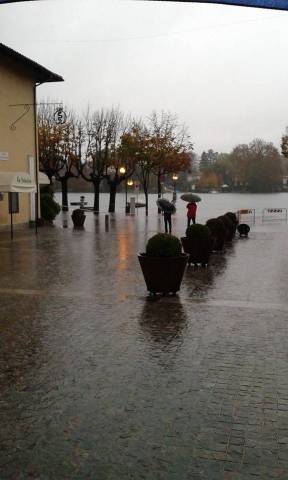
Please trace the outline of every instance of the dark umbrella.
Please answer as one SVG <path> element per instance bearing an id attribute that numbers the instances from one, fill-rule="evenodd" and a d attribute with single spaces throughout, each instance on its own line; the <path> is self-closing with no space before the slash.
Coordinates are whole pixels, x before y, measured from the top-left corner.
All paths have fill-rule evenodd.
<path id="1" fill-rule="evenodd" d="M 187 202 L 200 202 L 201 200 L 201 199 L 197 194 L 191 193 L 183 193 L 180 198 L 184 201 Z"/>
<path id="2" fill-rule="evenodd" d="M 156 201 L 158 207 L 164 212 L 176 213 L 175 212 L 176 210 L 175 205 L 168 200 L 164 198 L 161 198 Z"/>

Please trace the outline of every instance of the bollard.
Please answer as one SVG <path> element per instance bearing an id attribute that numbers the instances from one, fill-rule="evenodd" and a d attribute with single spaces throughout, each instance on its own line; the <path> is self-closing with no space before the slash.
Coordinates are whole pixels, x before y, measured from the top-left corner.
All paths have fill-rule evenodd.
<path id="1" fill-rule="evenodd" d="M 80 209 L 84 209 L 85 205 L 85 196 L 83 195 L 81 196 L 80 197 Z"/>
<path id="2" fill-rule="evenodd" d="M 63 228 L 68 228 L 68 221 L 69 220 L 65 219 L 63 221 Z"/>
<path id="3" fill-rule="evenodd" d="M 105 231 L 109 231 L 109 216 L 107 213 L 105 216 Z"/>
<path id="4" fill-rule="evenodd" d="M 135 197 L 130 197 L 130 213 L 131 215 L 135 215 Z"/>

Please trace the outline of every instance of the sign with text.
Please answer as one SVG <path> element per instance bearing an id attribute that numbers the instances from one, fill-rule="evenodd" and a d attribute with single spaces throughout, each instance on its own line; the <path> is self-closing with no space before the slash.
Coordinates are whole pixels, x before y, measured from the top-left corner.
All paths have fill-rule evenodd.
<path id="1" fill-rule="evenodd" d="M 9 153 L 7 152 L 0 152 L 0 161 L 7 161 L 9 158 Z"/>

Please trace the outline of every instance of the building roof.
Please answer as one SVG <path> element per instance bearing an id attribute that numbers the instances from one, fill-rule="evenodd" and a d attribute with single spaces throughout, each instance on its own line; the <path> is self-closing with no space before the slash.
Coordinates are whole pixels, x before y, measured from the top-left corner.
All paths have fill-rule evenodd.
<path id="1" fill-rule="evenodd" d="M 52 72 L 34 61 L 30 59 L 1 43 L 0 44 L 0 57 L 5 58 L 11 62 L 12 60 L 14 64 L 18 65 L 23 68 L 23 67 L 27 69 L 32 76 L 36 82 L 42 83 L 51 82 L 59 82 L 65 80 L 61 76 Z"/>

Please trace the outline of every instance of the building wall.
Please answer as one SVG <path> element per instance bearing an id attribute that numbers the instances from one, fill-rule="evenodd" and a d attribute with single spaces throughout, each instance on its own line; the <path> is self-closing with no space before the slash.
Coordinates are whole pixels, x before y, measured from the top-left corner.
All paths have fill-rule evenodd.
<path id="1" fill-rule="evenodd" d="M 33 92 L 34 81 L 24 72 L 12 65 L 5 65 L 1 60 L 0 65 L 0 152 L 8 152 L 9 157 L 8 160 L 0 160 L 0 172 L 12 172 L 21 171 L 29 173 L 28 164 L 28 155 L 35 157 L 34 111 L 31 105 L 28 113 L 16 123 L 15 130 L 11 130 L 10 126 L 24 111 L 24 106 L 14 107 L 9 106 L 13 104 L 33 104 L 34 99 Z M 13 220 L 15 224 L 19 224 L 28 222 L 30 218 L 30 195 L 21 193 L 19 196 L 19 201 L 20 213 L 13 216 Z M 4 193 L 2 202 L 0 200 L 0 226 L 10 224 L 10 217 L 8 213 L 8 194 Z"/>

